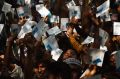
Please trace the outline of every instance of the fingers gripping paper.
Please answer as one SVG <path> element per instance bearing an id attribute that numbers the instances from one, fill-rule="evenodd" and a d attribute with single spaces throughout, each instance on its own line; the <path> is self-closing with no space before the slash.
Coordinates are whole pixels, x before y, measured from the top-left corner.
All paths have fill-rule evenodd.
<path id="1" fill-rule="evenodd" d="M 113 35 L 120 35 L 120 22 L 114 22 L 113 27 Z"/>

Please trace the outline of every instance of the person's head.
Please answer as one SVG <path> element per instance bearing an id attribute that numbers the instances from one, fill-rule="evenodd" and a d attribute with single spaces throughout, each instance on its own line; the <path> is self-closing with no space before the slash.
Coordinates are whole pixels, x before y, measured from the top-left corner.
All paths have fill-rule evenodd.
<path id="1" fill-rule="evenodd" d="M 19 19 L 18 24 L 22 25 L 25 24 L 26 20 L 26 17 L 24 16 L 19 16 Z"/>
<path id="2" fill-rule="evenodd" d="M 86 53 L 87 54 L 89 50 L 90 46 L 90 44 L 84 44 L 82 49 L 83 53 Z M 92 43 L 91 42 L 91 44 L 92 44 Z"/>
<path id="3" fill-rule="evenodd" d="M 80 66 L 79 66 L 72 64 L 70 65 L 72 72 L 72 79 L 79 79 L 81 74 L 81 70 Z"/>
<path id="4" fill-rule="evenodd" d="M 69 49 L 64 53 L 63 57 L 63 61 L 64 60 L 68 58 L 77 58 L 77 55 L 75 51 L 71 49 Z"/>
<path id="5" fill-rule="evenodd" d="M 76 16 L 73 16 L 70 21 L 72 23 L 77 24 L 79 20 L 78 19 Z"/>
<path id="6" fill-rule="evenodd" d="M 38 63 L 37 62 L 36 66 L 35 66 L 33 71 L 35 75 L 38 79 L 40 78 L 41 79 L 45 78 L 44 77 L 46 66 L 47 65 L 46 62 L 42 61 Z"/>
<path id="7" fill-rule="evenodd" d="M 19 6 L 17 9 L 17 13 L 19 18 L 18 23 L 18 24 L 23 25 L 26 21 L 26 17 L 23 6 Z"/>
<path id="8" fill-rule="evenodd" d="M 72 23 L 68 23 L 67 26 L 67 32 L 69 33 L 73 33 L 74 28 L 74 24 Z"/>
<path id="9" fill-rule="evenodd" d="M 102 79 L 119 79 L 120 78 L 119 73 L 111 72 L 107 73 L 106 73 L 102 75 Z"/>
<path id="10" fill-rule="evenodd" d="M 63 62 L 67 63 L 70 67 L 71 68 L 72 76 L 71 78 L 74 79 L 79 79 L 79 78 L 81 74 L 81 64 L 79 60 L 75 58 L 69 58 L 63 61 Z"/>
<path id="11" fill-rule="evenodd" d="M 115 55 L 114 53 L 113 55 L 111 55 L 109 60 L 111 65 L 114 66 L 116 65 L 116 63 L 115 60 L 116 62 L 115 58 L 116 60 Z"/>
<path id="12" fill-rule="evenodd" d="M 24 38 L 26 42 L 30 43 L 34 43 L 35 41 L 35 39 L 33 35 L 31 34 L 33 33 L 27 33 Z"/>
<path id="13" fill-rule="evenodd" d="M 107 40 L 105 45 L 107 46 L 108 51 L 112 52 L 116 50 L 117 50 L 116 45 L 115 41 L 114 43 L 112 39 L 109 39 Z"/>
<path id="14" fill-rule="evenodd" d="M 1 51 L 0 53 L 0 61 L 3 60 L 4 60 L 4 55 Z"/>
<path id="15" fill-rule="evenodd" d="M 98 48 L 99 49 L 100 48 L 100 44 L 101 38 L 95 38 L 94 43 L 91 43 L 91 48 Z"/>
<path id="16" fill-rule="evenodd" d="M 42 75 L 45 71 L 45 65 L 43 63 L 39 63 L 38 66 L 38 70 Z"/>
<path id="17" fill-rule="evenodd" d="M 120 2 L 118 2 L 117 5 L 117 10 L 119 14 L 120 12 Z"/>
<path id="18" fill-rule="evenodd" d="M 16 65 L 19 65 L 19 61 L 15 60 L 17 59 L 11 58 L 8 60 L 7 68 L 8 66 L 9 71 L 13 71 L 14 70 Z"/>
<path id="19" fill-rule="evenodd" d="M 45 79 L 71 79 L 71 68 L 69 67 L 70 66 L 63 62 L 54 62 L 50 64 L 49 64 L 46 69 L 46 74 Z"/>

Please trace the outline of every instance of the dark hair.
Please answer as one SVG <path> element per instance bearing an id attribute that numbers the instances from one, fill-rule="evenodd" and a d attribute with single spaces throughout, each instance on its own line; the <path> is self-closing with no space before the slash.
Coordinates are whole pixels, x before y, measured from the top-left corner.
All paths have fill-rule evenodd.
<path id="1" fill-rule="evenodd" d="M 107 79 L 119 79 L 120 77 L 119 73 L 113 72 L 109 73 L 107 73 L 102 75 L 102 77 L 105 77 Z"/>
<path id="2" fill-rule="evenodd" d="M 66 24 L 67 28 L 69 27 L 74 28 L 75 26 L 76 25 L 72 23 L 68 23 Z"/>
<path id="3" fill-rule="evenodd" d="M 47 68 L 46 69 L 46 76 L 45 74 L 46 79 L 49 79 L 50 74 L 51 75 L 55 78 L 52 79 L 60 79 L 58 78 L 63 79 L 71 79 L 71 68 L 69 67 L 70 66 L 63 62 L 54 62 L 50 64 L 49 64 Z"/>

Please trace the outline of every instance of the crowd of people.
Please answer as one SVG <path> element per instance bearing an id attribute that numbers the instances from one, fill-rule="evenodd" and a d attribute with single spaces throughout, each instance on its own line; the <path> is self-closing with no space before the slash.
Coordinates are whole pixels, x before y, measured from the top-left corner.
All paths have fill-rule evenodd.
<path id="1" fill-rule="evenodd" d="M 120 23 L 120 1 L 118 0 L 0 0 L 0 79 L 120 79 L 120 50 L 119 52 L 120 46 L 120 36 L 114 33 L 114 23 Z M 98 9 L 98 7 L 108 1 L 110 1 L 109 8 L 106 12 L 108 12 L 108 15 L 103 15 L 96 16 Z M 81 7 L 71 15 L 71 7 L 78 6 Z M 62 18 L 66 18 L 69 20 L 65 24 L 65 29 L 63 29 L 61 24 L 67 20 L 60 21 Z M 57 20 L 53 19 L 52 15 L 58 16 Z M 38 27 L 37 32 L 36 31 L 37 26 Z M 41 6 L 44 7 L 45 8 L 41 8 Z M 109 20 L 107 19 L 109 15 Z M 73 10 L 75 9 L 77 8 L 73 8 Z M 41 33 L 41 29 L 43 29 L 42 31 Z"/>

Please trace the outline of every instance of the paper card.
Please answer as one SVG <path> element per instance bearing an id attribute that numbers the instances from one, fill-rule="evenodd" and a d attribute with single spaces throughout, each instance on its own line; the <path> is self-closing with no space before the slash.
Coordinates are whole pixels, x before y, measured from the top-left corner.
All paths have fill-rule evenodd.
<path id="1" fill-rule="evenodd" d="M 33 36 L 39 41 L 42 35 L 42 33 L 39 27 L 35 26 L 32 31 Z"/>
<path id="2" fill-rule="evenodd" d="M 31 4 L 31 0 L 25 0 L 25 4 L 30 5 Z"/>
<path id="3" fill-rule="evenodd" d="M 33 21 L 29 21 L 28 19 L 28 21 L 31 26 L 36 25 L 37 25 L 37 22 Z"/>
<path id="4" fill-rule="evenodd" d="M 114 22 L 113 27 L 113 35 L 120 35 L 120 22 Z"/>
<path id="5" fill-rule="evenodd" d="M 59 16 L 52 15 L 50 19 L 50 20 L 51 23 L 56 22 L 54 23 L 59 23 Z"/>
<path id="6" fill-rule="evenodd" d="M 109 37 L 109 34 L 105 31 L 103 29 L 99 28 L 99 35 L 102 39 L 101 40 L 101 45 L 104 46 Z"/>
<path id="7" fill-rule="evenodd" d="M 43 6 L 44 8 L 44 4 L 39 4 L 37 5 L 36 6 L 36 10 L 40 10 Z"/>
<path id="8" fill-rule="evenodd" d="M 77 18 L 75 19 L 80 19 L 81 17 L 81 15 L 80 6 L 74 6 L 70 7 L 69 11 L 69 15 L 70 19 L 73 17 Z"/>
<path id="9" fill-rule="evenodd" d="M 43 33 L 44 32 L 45 32 L 49 29 L 48 24 L 47 24 L 41 19 L 39 23 L 39 26 Z"/>
<path id="10" fill-rule="evenodd" d="M 63 52 L 62 50 L 58 48 L 59 49 L 53 50 L 51 51 L 52 59 L 55 59 L 53 60 L 57 61 Z"/>
<path id="11" fill-rule="evenodd" d="M 11 8 L 12 18 L 15 18 L 16 12 L 15 8 Z"/>
<path id="12" fill-rule="evenodd" d="M 42 20 L 33 28 L 32 32 L 33 36 L 38 40 L 40 40 L 41 36 L 49 29 L 48 24 L 44 23 Z"/>
<path id="13" fill-rule="evenodd" d="M 22 27 L 20 33 L 18 35 L 19 40 L 20 38 L 24 38 L 25 34 L 30 33 L 28 32 L 32 32 L 32 26 L 35 25 L 31 22 L 33 21 L 27 21 Z"/>
<path id="14" fill-rule="evenodd" d="M 15 14 L 15 8 L 11 8 L 12 15 L 13 14 Z"/>
<path id="15" fill-rule="evenodd" d="M 77 33 L 76 29 L 74 27 L 73 32 L 76 33 Z"/>
<path id="16" fill-rule="evenodd" d="M 101 15 L 109 10 L 110 5 L 110 1 L 108 0 L 106 1 L 101 5 L 97 7 L 97 10 L 96 17 L 102 16 Z"/>
<path id="17" fill-rule="evenodd" d="M 70 1 L 68 4 L 65 5 L 69 8 L 68 9 L 72 6 L 76 6 L 75 2 L 73 1 L 75 0 Z"/>
<path id="18" fill-rule="evenodd" d="M 24 14 L 24 8 L 23 7 L 19 7 L 18 9 L 17 7 L 17 12 L 18 16 L 23 16 Z"/>
<path id="19" fill-rule="evenodd" d="M 107 47 L 105 46 L 100 46 L 100 50 L 103 50 L 104 52 L 108 51 Z"/>
<path id="20" fill-rule="evenodd" d="M 62 32 L 59 28 L 60 27 L 56 26 L 52 28 L 47 31 L 48 34 L 51 35 L 56 35 Z"/>
<path id="21" fill-rule="evenodd" d="M 43 0 L 39 0 L 39 3 L 44 3 L 44 1 Z"/>
<path id="22" fill-rule="evenodd" d="M 3 30 L 4 24 L 0 24 L 0 35 L 2 31 Z"/>
<path id="23" fill-rule="evenodd" d="M 11 9 L 12 5 L 5 2 L 4 3 L 4 4 L 2 8 L 2 11 L 6 13 L 11 11 Z"/>
<path id="24" fill-rule="evenodd" d="M 27 33 L 31 32 L 31 29 L 27 29 L 26 27 L 23 27 L 18 35 L 18 37 L 19 39 L 24 38 L 25 34 L 27 34 Z"/>
<path id="25" fill-rule="evenodd" d="M 108 11 L 104 13 L 100 16 L 101 18 L 102 19 L 106 21 L 111 21 L 111 18 L 109 12 Z"/>
<path id="26" fill-rule="evenodd" d="M 80 44 L 86 44 L 93 43 L 94 42 L 94 38 L 89 36 Z"/>
<path id="27" fill-rule="evenodd" d="M 27 33 L 28 32 L 19 34 L 18 38 L 21 39 L 25 37 L 25 33 L 26 35 Z"/>
<path id="28" fill-rule="evenodd" d="M 24 8 L 24 15 L 26 16 L 30 16 L 31 14 L 31 10 L 29 6 L 28 5 L 24 6 L 23 10 Z"/>
<path id="29" fill-rule="evenodd" d="M 102 67 L 103 62 L 105 53 L 104 51 L 97 49 L 93 49 L 90 53 L 91 58 L 92 56 L 91 62 L 92 60 L 91 64 L 94 64 L 98 66 Z"/>
<path id="30" fill-rule="evenodd" d="M 67 31 L 67 25 L 65 25 L 69 22 L 69 18 L 61 18 L 61 24 L 60 29 L 63 31 Z"/>
<path id="31" fill-rule="evenodd" d="M 120 51 L 117 51 L 115 55 L 116 67 L 118 69 L 120 69 Z"/>
<path id="32" fill-rule="evenodd" d="M 48 50 L 52 50 L 50 51 L 55 50 L 58 48 L 59 48 L 57 41 L 55 37 L 56 36 L 49 36 L 47 39 L 43 40 L 44 45 L 47 51 Z"/>
<path id="33" fill-rule="evenodd" d="M 50 12 L 45 6 L 36 6 L 36 10 L 41 14 L 41 17 L 45 17 L 52 14 Z"/>

